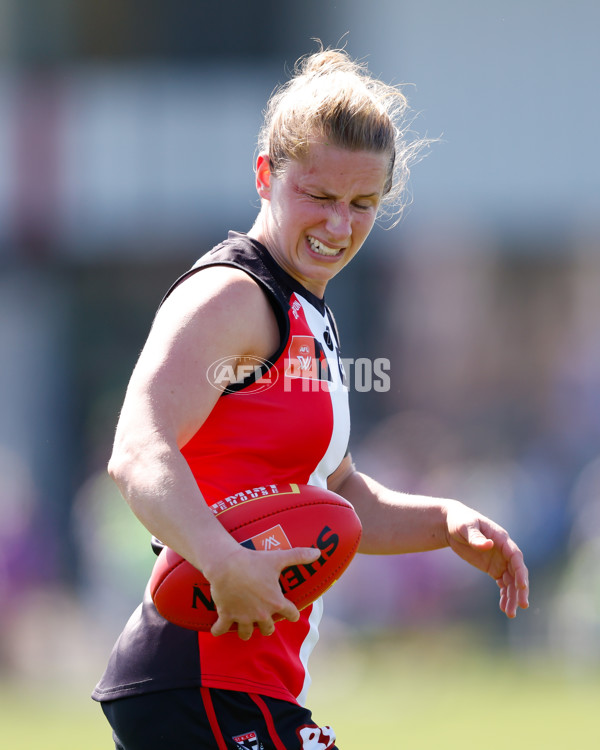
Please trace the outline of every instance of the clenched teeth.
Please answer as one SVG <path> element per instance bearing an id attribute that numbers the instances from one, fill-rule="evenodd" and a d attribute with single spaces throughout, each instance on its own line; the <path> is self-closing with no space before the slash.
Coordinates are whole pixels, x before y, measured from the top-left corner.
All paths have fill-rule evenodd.
<path id="1" fill-rule="evenodd" d="M 319 254 L 332 257 L 340 253 L 340 248 L 331 248 L 325 245 L 315 238 L 311 236 L 308 236 L 308 241 L 312 250 Z"/>

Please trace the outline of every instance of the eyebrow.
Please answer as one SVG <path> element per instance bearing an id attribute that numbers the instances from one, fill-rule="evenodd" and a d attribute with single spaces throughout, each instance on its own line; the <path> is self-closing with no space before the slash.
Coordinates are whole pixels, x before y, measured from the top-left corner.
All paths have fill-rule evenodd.
<path id="1" fill-rule="evenodd" d="M 338 196 L 324 189 L 315 187 L 314 190 L 316 192 L 322 193 L 324 197 L 330 199 L 339 200 L 340 196 Z M 354 197 L 357 199 L 364 199 L 375 198 L 379 197 L 379 193 L 377 191 L 367 194 L 361 194 Z M 310 188 L 304 188 L 308 190 L 312 188 Z"/>

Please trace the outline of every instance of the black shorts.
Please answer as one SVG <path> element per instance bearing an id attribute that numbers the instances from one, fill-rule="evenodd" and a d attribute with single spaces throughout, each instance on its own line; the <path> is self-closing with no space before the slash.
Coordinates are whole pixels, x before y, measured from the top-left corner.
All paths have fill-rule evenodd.
<path id="1" fill-rule="evenodd" d="M 185 688 L 145 694 L 102 703 L 103 710 L 112 727 L 116 750 L 337 750 L 334 734 L 330 727 L 318 727 L 312 720 L 311 712 L 293 703 L 264 696 L 234 691 L 204 688 Z"/>

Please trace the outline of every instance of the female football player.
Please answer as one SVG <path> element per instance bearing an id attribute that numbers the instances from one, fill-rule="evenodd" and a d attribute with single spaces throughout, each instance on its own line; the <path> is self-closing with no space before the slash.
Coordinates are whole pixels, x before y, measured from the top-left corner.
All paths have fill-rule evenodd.
<path id="1" fill-rule="evenodd" d="M 491 576 L 500 588 L 500 608 L 511 618 L 528 605 L 528 575 L 521 551 L 502 527 L 456 500 L 411 496 L 387 488 L 357 470 L 348 451 L 350 420 L 335 322 L 323 299 L 328 284 L 358 253 L 380 213 L 400 204 L 415 146 L 406 142 L 401 129 L 407 106 L 402 92 L 375 79 L 343 51 L 324 49 L 299 61 L 292 79 L 271 97 L 260 136 L 255 175 L 261 209 L 247 234 L 233 232 L 172 286 L 161 305 L 130 382 L 118 424 L 109 471 L 136 515 L 154 536 L 199 568 L 210 582 L 218 618 L 211 632 L 194 632 L 169 623 L 158 614 L 148 594 L 124 628 L 95 692 L 112 726 L 117 750 L 159 750 L 230 748 L 329 750 L 336 747 L 333 729 L 315 724 L 304 703 L 309 682 L 307 661 L 317 639 L 321 599 L 301 612 L 283 596 L 277 579 L 285 566 L 314 562 L 319 552 L 308 548 L 263 552 L 241 547 L 222 527 L 207 506 L 242 489 L 280 482 L 318 485 L 339 493 L 352 503 L 363 525 L 360 553 L 395 554 L 451 547 L 456 554 Z M 229 381 L 214 377 L 215 368 L 226 361 Z M 243 366 L 249 361 L 263 364 L 254 372 Z"/>

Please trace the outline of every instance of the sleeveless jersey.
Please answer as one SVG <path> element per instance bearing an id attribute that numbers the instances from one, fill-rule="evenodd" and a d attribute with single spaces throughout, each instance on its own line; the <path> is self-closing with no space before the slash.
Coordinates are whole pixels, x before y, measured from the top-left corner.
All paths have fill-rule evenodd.
<path id="1" fill-rule="evenodd" d="M 281 269 L 264 246 L 242 234 L 230 233 L 229 238 L 201 258 L 172 288 L 203 268 L 221 264 L 246 271 L 265 291 L 276 316 L 280 333 L 280 346 L 268 361 L 257 360 L 255 369 L 226 387 L 208 418 L 182 451 L 209 506 L 246 489 L 258 493 L 270 483 L 291 482 L 326 487 L 327 477 L 338 467 L 346 452 L 350 430 L 348 401 L 334 320 L 326 304 Z M 318 639 L 318 627 L 322 612 L 321 599 L 302 611 L 299 622 L 279 621 L 272 636 L 264 637 L 257 630 L 249 641 L 243 641 L 233 632 L 215 638 L 209 633 L 187 630 L 167 622 L 158 614 L 146 589 L 142 605 L 133 614 L 113 649 L 108 665 L 92 696 L 98 700 L 108 700 L 158 690 L 191 686 L 202 686 L 256 693 L 303 704 L 310 680 L 306 663 Z M 209 373 L 198 373 L 198 377 L 208 377 L 217 386 L 230 381 L 235 352 L 211 366 Z"/>

